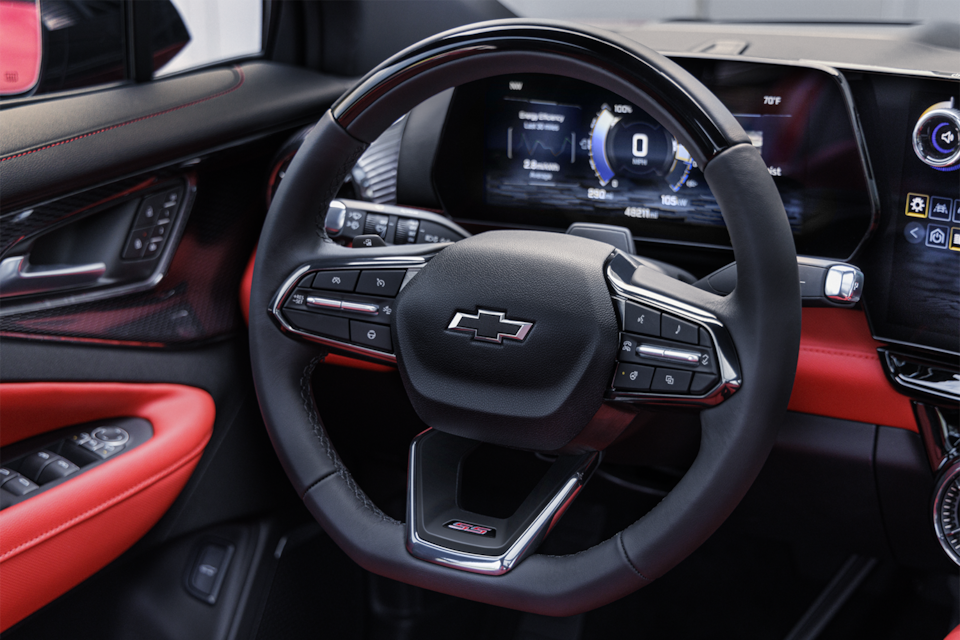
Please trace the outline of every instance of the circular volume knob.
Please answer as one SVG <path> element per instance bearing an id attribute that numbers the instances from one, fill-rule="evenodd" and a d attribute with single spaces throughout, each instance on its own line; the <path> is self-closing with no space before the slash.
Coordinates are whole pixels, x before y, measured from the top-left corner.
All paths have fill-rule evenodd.
<path id="1" fill-rule="evenodd" d="M 916 153 L 923 162 L 939 170 L 952 170 L 960 167 L 960 112 L 954 106 L 953 100 L 937 103 L 929 108 L 921 115 L 913 131 L 913 146 Z"/>

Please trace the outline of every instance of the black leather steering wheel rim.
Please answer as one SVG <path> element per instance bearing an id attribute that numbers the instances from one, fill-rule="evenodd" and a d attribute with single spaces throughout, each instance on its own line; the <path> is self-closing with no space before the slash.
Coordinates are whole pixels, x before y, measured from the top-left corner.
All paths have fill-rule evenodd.
<path id="1" fill-rule="evenodd" d="M 254 379 L 265 424 L 285 470 L 309 509 L 334 541 L 365 569 L 394 579 L 473 600 L 547 615 L 569 615 L 602 606 L 651 582 L 692 552 L 723 522 L 752 484 L 771 448 L 790 396 L 799 346 L 800 300 L 795 247 L 779 194 L 761 158 L 738 123 L 716 97 L 680 67 L 643 46 L 606 32 L 562 23 L 513 20 L 473 25 L 439 35 L 396 55 L 369 74 L 322 117 L 293 160 L 271 206 L 260 240 L 251 293 L 250 345 Z M 571 556 L 532 555 L 507 574 L 495 577 L 463 572 L 417 560 L 406 552 L 404 526 L 382 513 L 364 494 L 340 460 L 323 427 L 309 382 L 314 367 L 323 357 L 323 349 L 284 336 L 264 311 L 279 288 L 295 269 L 317 256 L 356 257 L 355 253 L 330 242 L 323 233 L 323 213 L 358 156 L 395 119 L 426 98 L 453 85 L 507 73 L 549 73 L 586 80 L 618 94 L 654 115 L 693 155 L 720 204 L 738 263 L 738 285 L 731 295 L 721 299 L 668 278 L 651 277 L 646 286 L 693 301 L 721 317 L 733 337 L 742 368 L 743 387 L 725 402 L 701 413 L 702 436 L 699 456 L 682 480 L 658 506 L 627 529 L 595 547 Z M 365 257 L 416 255 L 422 246 L 363 249 Z"/>

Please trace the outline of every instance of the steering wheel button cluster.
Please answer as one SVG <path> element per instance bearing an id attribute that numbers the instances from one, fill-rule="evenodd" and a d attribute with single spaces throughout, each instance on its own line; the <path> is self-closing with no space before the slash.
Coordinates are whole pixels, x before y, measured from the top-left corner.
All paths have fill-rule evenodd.
<path id="1" fill-rule="evenodd" d="M 396 296 L 406 274 L 406 270 L 370 270 L 360 272 L 360 276 L 356 288 L 356 292 L 370 295 L 387 296 L 391 297 Z"/>
<path id="2" fill-rule="evenodd" d="M 314 277 L 312 286 L 316 289 L 332 290 L 337 291 L 353 291 L 355 285 L 360 274 L 360 271 L 350 270 L 342 271 L 324 271 L 320 272 Z"/>
<path id="3" fill-rule="evenodd" d="M 661 325 L 661 314 L 657 311 L 641 305 L 630 302 L 626 302 L 623 323 L 623 327 L 627 331 L 653 336 L 659 336 Z"/>

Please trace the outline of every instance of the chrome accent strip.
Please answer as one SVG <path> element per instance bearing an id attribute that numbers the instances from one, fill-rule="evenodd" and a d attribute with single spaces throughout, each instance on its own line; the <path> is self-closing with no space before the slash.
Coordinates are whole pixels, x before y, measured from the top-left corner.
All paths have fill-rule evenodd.
<path id="1" fill-rule="evenodd" d="M 638 355 L 646 357 L 658 358 L 670 361 L 676 361 L 694 364 L 699 363 L 701 353 L 649 344 L 641 344 L 635 349 Z"/>
<path id="2" fill-rule="evenodd" d="M 342 301 L 311 296 L 306 297 L 306 304 L 309 306 L 330 309 L 341 309 Z"/>
<path id="3" fill-rule="evenodd" d="M 368 304 L 344 301 L 340 304 L 340 308 L 344 311 L 349 311 L 365 313 L 372 315 L 378 315 L 379 311 L 379 306 L 375 304 Z"/>
<path id="4" fill-rule="evenodd" d="M 416 437 L 411 444 L 409 454 L 406 521 L 407 537 L 406 546 L 409 553 L 418 559 L 468 572 L 496 576 L 505 574 L 536 549 L 555 524 L 556 517 L 579 493 L 599 461 L 599 453 L 584 457 L 584 461 L 567 480 L 559 491 L 541 511 L 531 524 L 504 554 L 490 556 L 464 552 L 444 547 L 422 539 L 417 533 L 416 520 L 416 493 L 417 443 L 430 429 Z"/>

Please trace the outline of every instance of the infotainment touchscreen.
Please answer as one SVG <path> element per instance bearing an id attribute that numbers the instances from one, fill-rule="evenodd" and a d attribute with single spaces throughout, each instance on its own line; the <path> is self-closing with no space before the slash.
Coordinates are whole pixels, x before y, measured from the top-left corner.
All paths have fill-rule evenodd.
<path id="1" fill-rule="evenodd" d="M 960 353 L 960 165 L 944 168 L 928 166 L 908 147 L 904 153 L 902 177 L 896 205 L 890 271 L 885 313 L 874 321 L 875 330 L 884 338 Z M 950 94 L 924 93 L 913 96 L 910 122 L 915 121 L 924 110 L 945 102 Z M 944 129 L 944 137 L 957 135 L 953 130 Z"/>
<path id="2" fill-rule="evenodd" d="M 644 111 L 614 94 L 587 83 L 548 75 L 517 74 L 466 85 L 457 90 L 439 160 L 445 176 L 438 184 L 457 184 L 441 196 L 453 216 L 545 227 L 564 227 L 574 221 L 593 221 L 628 226 L 636 237 L 711 245 L 730 246 L 718 205 L 699 168 L 686 148 Z M 800 252 L 846 259 L 867 233 L 873 213 L 864 175 L 864 165 L 847 106 L 836 77 L 822 71 L 800 67 L 697 60 L 680 61 L 712 90 L 736 117 L 759 152 L 778 187 Z M 461 176 L 474 175 L 479 183 L 469 184 L 453 175 L 454 165 Z"/>

